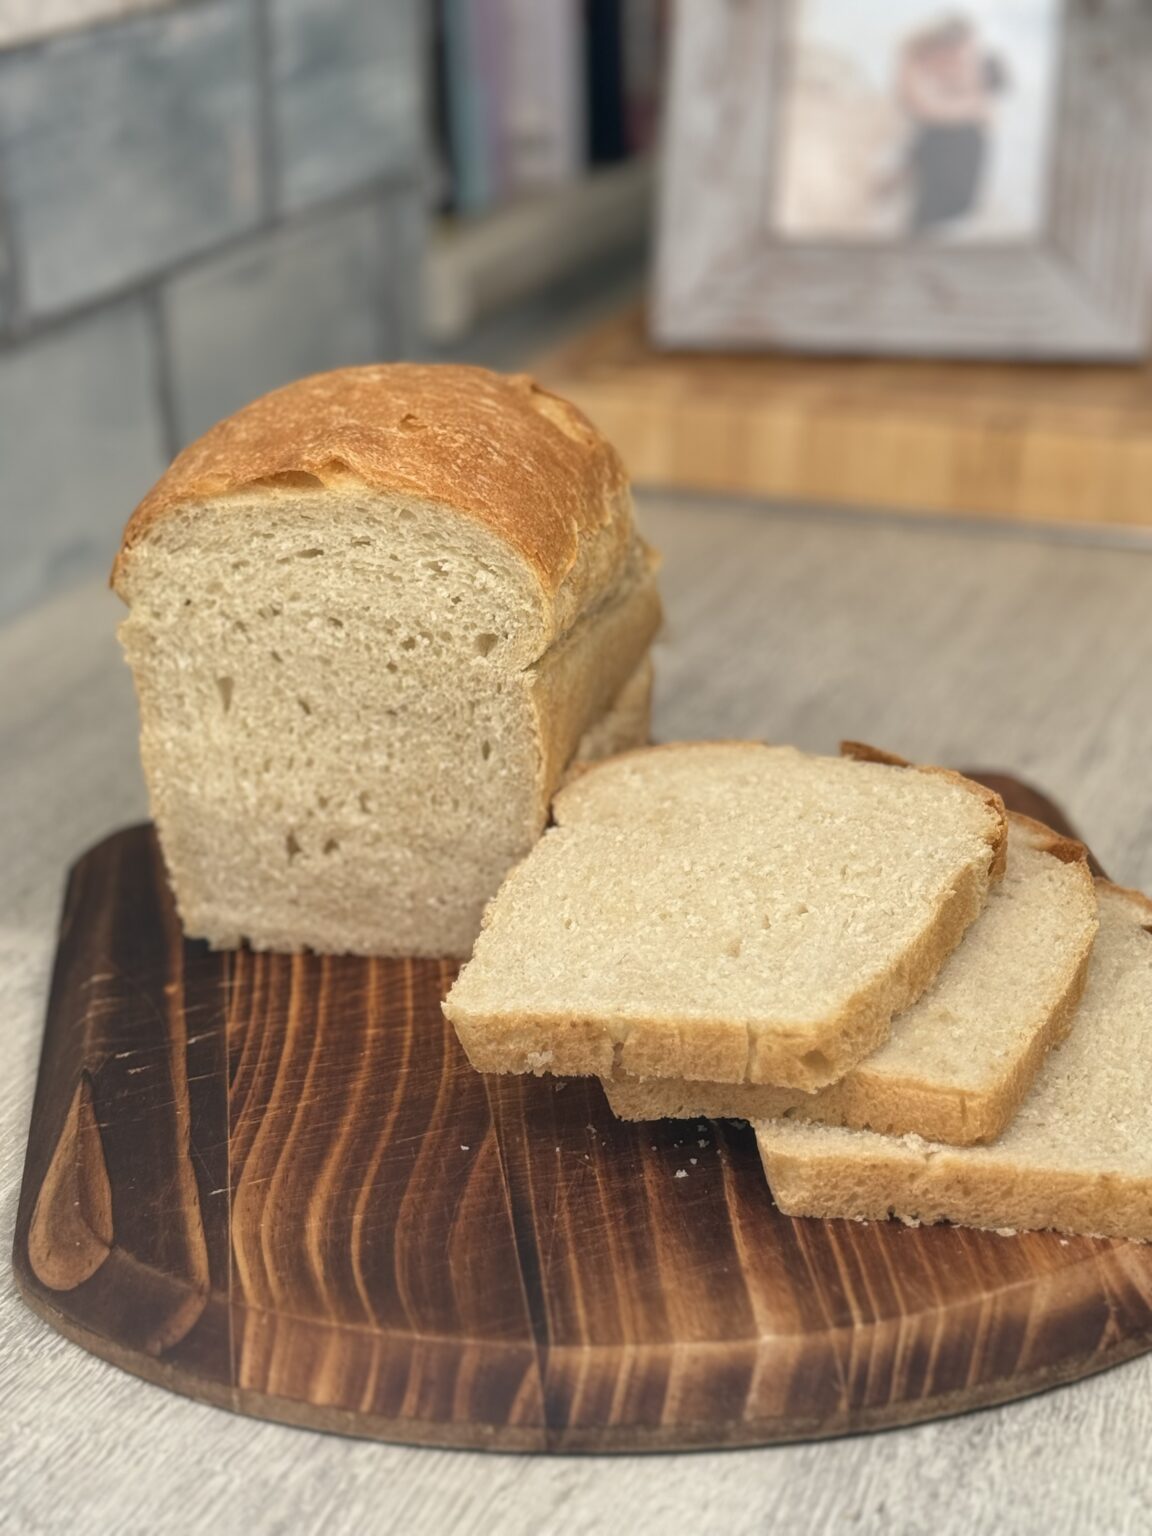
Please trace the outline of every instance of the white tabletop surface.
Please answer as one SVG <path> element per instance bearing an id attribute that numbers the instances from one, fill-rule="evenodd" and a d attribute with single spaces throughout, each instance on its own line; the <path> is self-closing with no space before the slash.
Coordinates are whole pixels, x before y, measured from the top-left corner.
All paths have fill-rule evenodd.
<path id="1" fill-rule="evenodd" d="M 1016 1405 L 886 1434 L 750 1451 L 651 1457 L 535 1457 L 409 1449 L 336 1438 L 235 1417 L 150 1387 L 81 1352 L 23 1308 L 7 1271 L 0 1280 L 0 1530 L 19 1536 L 156 1533 L 285 1533 L 539 1536 L 543 1533 L 854 1533 L 1082 1536 L 1152 1532 L 1152 1357 Z M 666 632 L 660 644 L 656 731 L 661 738 L 754 735 L 830 751 L 841 736 L 862 738 L 922 760 L 1001 767 L 1031 778 L 1061 801 L 1116 879 L 1152 885 L 1152 546 L 1101 547 L 1049 535 L 649 498 L 644 528 L 665 553 Z M 7 1057 L 0 1092 L 0 1241 L 10 1246 L 58 908 L 67 864 L 107 831 L 145 816 L 130 686 L 113 638 L 118 606 L 95 580 L 0 630 L 0 1017 Z"/>

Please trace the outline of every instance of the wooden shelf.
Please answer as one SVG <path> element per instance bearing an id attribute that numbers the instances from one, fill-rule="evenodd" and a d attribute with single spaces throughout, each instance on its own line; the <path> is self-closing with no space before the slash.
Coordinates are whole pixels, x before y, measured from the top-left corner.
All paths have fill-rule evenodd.
<path id="1" fill-rule="evenodd" d="M 619 447 L 637 483 L 754 494 L 778 499 L 1042 522 L 1152 527 L 1152 366 L 955 363 L 659 351 L 649 343 L 641 310 L 631 308 L 535 364 L 540 377 L 578 403 Z"/>
<path id="2" fill-rule="evenodd" d="M 575 182 L 478 217 L 444 219 L 434 228 L 425 271 L 425 330 L 432 340 L 442 342 L 460 338 L 482 315 L 524 297 L 586 265 L 641 240 L 650 221 L 653 175 L 650 159 L 642 158 L 592 172 Z"/>

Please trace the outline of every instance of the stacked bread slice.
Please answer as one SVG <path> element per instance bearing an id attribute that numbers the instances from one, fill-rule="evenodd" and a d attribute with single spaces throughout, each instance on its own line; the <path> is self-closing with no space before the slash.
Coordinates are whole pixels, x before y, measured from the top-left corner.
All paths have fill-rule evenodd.
<path id="1" fill-rule="evenodd" d="M 1044 1062 L 1034 1085 L 1004 1133 L 990 1145 L 954 1147 L 911 1136 L 898 1137 L 781 1119 L 760 1121 L 756 1127 L 762 1159 L 777 1204 L 786 1214 L 869 1219 L 894 1215 L 911 1224 L 944 1220 L 996 1230 L 1056 1229 L 1067 1233 L 1152 1240 L 1152 905 L 1144 895 L 1100 881 L 1098 887 L 1100 925 L 1083 998 L 1067 1042 Z"/>
<path id="2" fill-rule="evenodd" d="M 490 905 L 478 944 L 444 1006 L 478 1070 L 597 1075 L 621 1118 L 727 1116 L 753 1120 L 773 1195 L 786 1214 L 934 1221 L 1152 1238 L 1152 926 L 1152 903 L 1092 878 L 1083 847 L 1022 816 L 1007 816 L 997 797 L 962 777 L 854 747 L 840 760 L 750 743 L 710 743 L 634 751 L 580 774 L 555 799 L 554 824 Z"/>
<path id="3" fill-rule="evenodd" d="M 981 912 L 1005 865 L 1006 819 L 999 798 L 954 774 L 737 742 L 663 747 L 622 755 L 576 778 L 553 801 L 553 825 L 506 881 L 487 910 L 479 939 L 444 1006 L 474 1066 L 481 1071 L 673 1078 L 732 1084 L 771 1084 L 810 1093 L 835 1082 L 889 1037 L 892 1018 L 916 1001 Z"/>
<path id="4" fill-rule="evenodd" d="M 941 968 L 932 986 L 894 1021 L 890 1038 L 838 1081 L 818 1093 L 806 1094 L 772 1085 L 731 1085 L 664 1078 L 644 1080 L 621 1073 L 604 1083 L 613 1110 L 623 1119 L 710 1117 L 758 1120 L 783 1117 L 961 1144 L 993 1140 L 1011 1120 L 1048 1050 L 1066 1034 L 1083 990 L 1097 921 L 1095 894 L 1083 847 L 1024 817 L 1010 815 L 1006 873 L 964 941 Z"/>

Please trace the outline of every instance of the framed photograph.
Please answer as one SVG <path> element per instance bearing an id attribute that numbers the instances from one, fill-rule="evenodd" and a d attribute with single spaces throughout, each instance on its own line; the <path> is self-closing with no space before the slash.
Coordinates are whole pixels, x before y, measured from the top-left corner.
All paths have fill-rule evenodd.
<path id="1" fill-rule="evenodd" d="M 1137 358 L 1147 353 L 1152 322 L 1152 4 L 1147 0 L 808 0 L 677 0 L 674 24 L 652 320 L 655 339 L 669 345 L 1024 358 Z"/>

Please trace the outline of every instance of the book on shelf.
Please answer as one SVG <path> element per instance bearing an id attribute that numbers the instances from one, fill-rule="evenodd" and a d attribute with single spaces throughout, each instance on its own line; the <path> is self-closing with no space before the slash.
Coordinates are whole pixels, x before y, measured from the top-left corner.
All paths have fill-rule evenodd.
<path id="1" fill-rule="evenodd" d="M 621 162 L 651 147 L 658 112 L 665 19 L 664 0 L 437 0 L 434 38 L 433 107 L 438 179 L 438 206 L 467 216 L 489 213 L 532 194 L 578 181 L 596 167 Z"/>
<path id="2" fill-rule="evenodd" d="M 503 0 L 504 19 L 507 25 L 507 46 L 500 117 L 506 158 L 508 195 L 515 196 L 560 185 L 581 175 L 585 163 L 586 109 L 582 88 L 582 72 L 572 65 L 582 57 L 584 44 L 580 0 Z"/>

